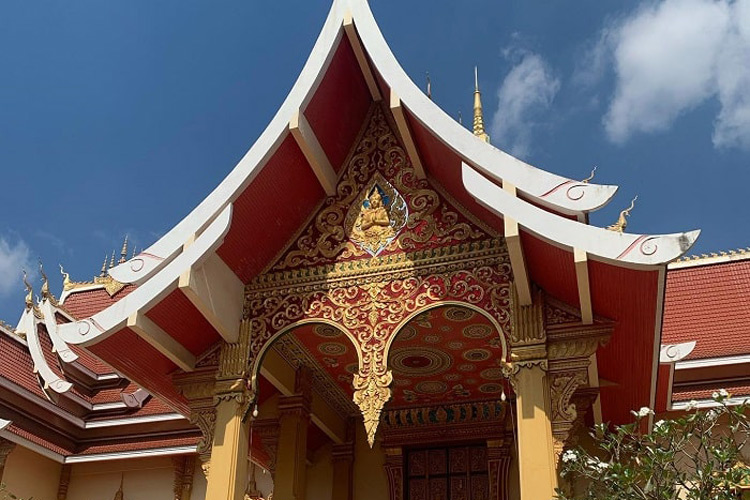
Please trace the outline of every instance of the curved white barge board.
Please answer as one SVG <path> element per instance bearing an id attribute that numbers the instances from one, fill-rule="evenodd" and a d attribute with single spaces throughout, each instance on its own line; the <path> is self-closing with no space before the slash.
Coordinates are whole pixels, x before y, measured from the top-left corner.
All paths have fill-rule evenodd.
<path id="1" fill-rule="evenodd" d="M 617 186 L 603 186 L 575 181 L 533 167 L 479 140 L 457 123 L 426 97 L 404 72 L 386 43 L 365 0 L 335 0 L 317 41 L 295 84 L 269 125 L 251 148 L 217 188 L 169 232 L 139 255 L 109 270 L 109 274 L 120 283 L 142 283 L 164 266 L 179 253 L 186 240 L 206 227 L 221 210 L 236 199 L 261 170 L 289 132 L 289 122 L 295 114 L 304 109 L 320 83 L 343 35 L 343 23 L 347 13 L 351 13 L 362 42 L 379 73 L 398 94 L 410 112 L 441 140 L 462 157 L 496 179 L 505 179 L 514 184 L 522 195 L 532 197 L 537 203 L 567 214 L 579 214 L 595 210 L 608 202 L 616 191 Z"/>
<path id="2" fill-rule="evenodd" d="M 176 288 L 180 275 L 192 266 L 200 265 L 206 258 L 220 246 L 230 226 L 233 205 L 228 205 L 221 213 L 186 250 L 170 262 L 151 279 L 122 299 L 91 317 L 74 322 L 57 325 L 57 332 L 64 342 L 77 345 L 84 345 L 97 343 L 125 326 L 130 315 L 139 311 L 144 312 Z"/>
<path id="3" fill-rule="evenodd" d="M 691 232 L 662 235 L 645 235 L 621 233 L 604 229 L 561 217 L 534 206 L 506 191 L 465 163 L 462 167 L 463 183 L 468 192 L 481 204 L 500 217 L 509 216 L 516 220 L 521 227 L 554 245 L 565 247 L 570 251 L 577 249 L 585 251 L 593 259 L 627 267 L 650 266 L 665 264 L 681 256 L 693 245 L 700 233 L 699 229 Z"/>

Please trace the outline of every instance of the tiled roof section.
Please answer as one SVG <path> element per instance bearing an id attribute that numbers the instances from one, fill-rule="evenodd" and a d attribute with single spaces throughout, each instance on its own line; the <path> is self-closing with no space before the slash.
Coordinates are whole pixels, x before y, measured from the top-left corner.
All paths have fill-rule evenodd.
<path id="1" fill-rule="evenodd" d="M 716 264 L 684 268 L 670 269 L 667 274 L 667 279 L 662 336 L 662 344 L 673 344 L 692 341 L 697 341 L 697 345 L 687 359 L 700 359 L 745 354 L 750 353 L 750 260 L 737 260 Z"/>
<path id="2" fill-rule="evenodd" d="M 10 432 L 28 441 L 61 455 L 68 455 L 72 453 L 72 450 L 66 449 L 51 441 L 45 439 L 35 432 L 33 433 L 29 431 L 12 424 L 6 429 Z"/>
<path id="3" fill-rule="evenodd" d="M 86 455 L 145 450 L 160 448 L 172 447 L 195 446 L 201 438 L 198 433 L 188 436 L 179 436 L 166 438 L 162 436 L 147 438 L 142 437 L 127 439 L 119 439 L 115 442 L 109 442 L 86 445 L 77 450 L 77 454 Z"/>
<path id="4" fill-rule="evenodd" d="M 111 297 L 104 287 L 89 289 L 83 289 L 79 291 L 73 290 L 65 299 L 64 304 L 65 310 L 78 319 L 85 318 L 97 313 L 123 298 L 136 289 L 136 285 L 127 285 Z"/>
<path id="5" fill-rule="evenodd" d="M 36 395 L 46 400 L 46 397 L 40 387 L 35 374 L 33 372 L 33 362 L 27 348 L 19 342 L 0 334 L 0 376 Z"/>
<path id="6" fill-rule="evenodd" d="M 750 384 L 746 379 L 745 381 L 730 383 L 725 382 L 715 383 L 717 382 L 690 386 L 684 389 L 678 387 L 674 389 L 672 400 L 678 402 L 693 400 L 703 400 L 710 399 L 713 393 L 721 389 L 725 389 L 734 397 L 750 396 Z"/>
<path id="7" fill-rule="evenodd" d="M 78 362 L 84 367 L 98 375 L 106 375 L 116 373 L 113 369 L 101 361 L 86 350 L 76 345 L 68 345 L 79 357 Z"/>

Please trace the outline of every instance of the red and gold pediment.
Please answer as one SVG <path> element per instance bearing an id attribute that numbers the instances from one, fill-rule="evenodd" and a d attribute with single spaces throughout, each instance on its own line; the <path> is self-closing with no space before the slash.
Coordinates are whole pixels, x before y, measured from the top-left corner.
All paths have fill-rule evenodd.
<path id="1" fill-rule="evenodd" d="M 268 269 L 271 273 L 323 266 L 376 257 L 386 260 L 397 254 L 421 254 L 456 245 L 468 245 L 497 239 L 497 235 L 452 200 L 431 180 L 419 179 L 390 122 L 386 113 L 379 105 L 374 105 L 340 176 L 335 196 L 329 197 L 281 255 Z"/>
<path id="2" fill-rule="evenodd" d="M 390 389 L 394 376 L 388 354 L 396 355 L 406 347 L 400 342 L 391 350 L 394 340 L 412 319 L 433 308 L 451 305 L 479 311 L 495 342 L 482 340 L 482 348 L 456 351 L 453 355 L 483 354 L 479 363 L 449 363 L 452 369 L 471 365 L 476 373 L 492 371 L 507 355 L 505 337 L 510 329 L 511 268 L 504 240 L 448 196 L 436 182 L 418 176 L 394 131 L 387 112 L 379 105 L 372 106 L 358 139 L 340 175 L 335 195 L 327 198 L 269 267 L 246 286 L 243 335 L 247 335 L 256 374 L 264 351 L 282 334 L 294 331 L 295 351 L 321 351 L 308 327 L 309 323 L 330 325 L 348 337 L 357 359 L 347 361 L 348 375 L 342 372 L 341 360 L 320 359 L 327 372 L 319 377 L 321 387 L 353 389 L 353 401 L 362 413 L 371 446 L 382 408 L 393 397 L 396 404 L 418 403 L 404 388 Z M 478 377 L 471 385 L 452 383 L 451 393 L 460 400 L 499 397 L 503 387 Z M 446 382 L 421 380 L 424 391 L 441 389 Z M 292 341 L 280 339 L 278 350 Z M 346 412 L 346 403 L 337 405 Z"/>

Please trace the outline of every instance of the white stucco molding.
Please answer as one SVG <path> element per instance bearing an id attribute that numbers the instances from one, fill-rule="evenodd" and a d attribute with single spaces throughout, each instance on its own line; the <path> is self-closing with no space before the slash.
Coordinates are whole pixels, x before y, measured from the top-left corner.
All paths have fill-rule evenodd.
<path id="1" fill-rule="evenodd" d="M 663 265 L 683 255 L 693 244 L 700 234 L 699 230 L 689 232 L 661 235 L 642 235 L 616 232 L 585 224 L 550 213 L 512 195 L 465 163 L 462 168 L 464 186 L 477 201 L 491 211 L 501 217 L 508 216 L 513 218 L 526 230 L 554 245 L 573 252 L 576 248 L 587 253 L 589 258 L 622 266 L 635 268 L 649 266 Z"/>
<path id="2" fill-rule="evenodd" d="M 17 331 L 26 335 L 26 340 L 30 355 L 32 359 L 34 373 L 38 374 L 41 379 L 42 387 L 45 391 L 50 389 L 57 393 L 61 394 L 69 391 L 72 387 L 71 383 L 63 379 L 54 372 L 46 362 L 38 334 L 38 321 L 34 314 L 33 309 L 27 309 L 21 317 Z"/>
<path id="3" fill-rule="evenodd" d="M 147 311 L 160 300 L 177 288 L 180 275 L 194 266 L 201 266 L 221 244 L 230 226 L 233 206 L 229 205 L 222 212 L 186 249 L 148 281 L 120 300 L 91 317 L 74 322 L 57 325 L 58 333 L 63 340 L 71 344 L 89 345 L 97 343 L 127 325 L 128 318 L 141 311 Z"/>
<path id="4" fill-rule="evenodd" d="M 536 203 L 567 214 L 577 215 L 598 209 L 609 201 L 616 191 L 617 186 L 605 186 L 574 181 L 531 166 L 476 138 L 426 97 L 404 72 L 386 43 L 373 17 L 366 0 L 335 0 L 328 17 L 313 49 L 295 84 L 269 125 L 237 165 L 211 194 L 206 197 L 194 210 L 158 241 L 135 257 L 109 270 L 109 274 L 120 283 L 142 283 L 157 272 L 180 253 L 184 242 L 192 235 L 200 233 L 227 205 L 233 202 L 252 181 L 289 133 L 288 124 L 295 114 L 304 110 L 317 89 L 341 39 L 345 33 L 344 25 L 351 27 L 352 21 L 366 52 L 378 73 L 400 98 L 405 108 L 440 140 L 465 160 L 495 179 L 511 181 L 519 190 L 519 196 L 533 198 Z"/>
<path id="5" fill-rule="evenodd" d="M 678 344 L 662 344 L 660 348 L 660 363 L 665 364 L 676 363 L 682 360 L 690 354 L 694 349 L 697 343 L 696 341 Z"/>

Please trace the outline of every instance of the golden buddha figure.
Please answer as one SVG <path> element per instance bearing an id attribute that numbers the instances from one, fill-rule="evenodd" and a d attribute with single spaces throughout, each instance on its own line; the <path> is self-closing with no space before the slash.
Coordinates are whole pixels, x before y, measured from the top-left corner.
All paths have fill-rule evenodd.
<path id="1" fill-rule="evenodd" d="M 389 227 L 391 224 L 390 218 L 386 207 L 384 206 L 382 198 L 378 189 L 376 188 L 367 200 L 369 206 L 363 206 L 361 214 L 361 226 L 362 231 L 367 231 L 374 226 L 383 227 Z"/>

